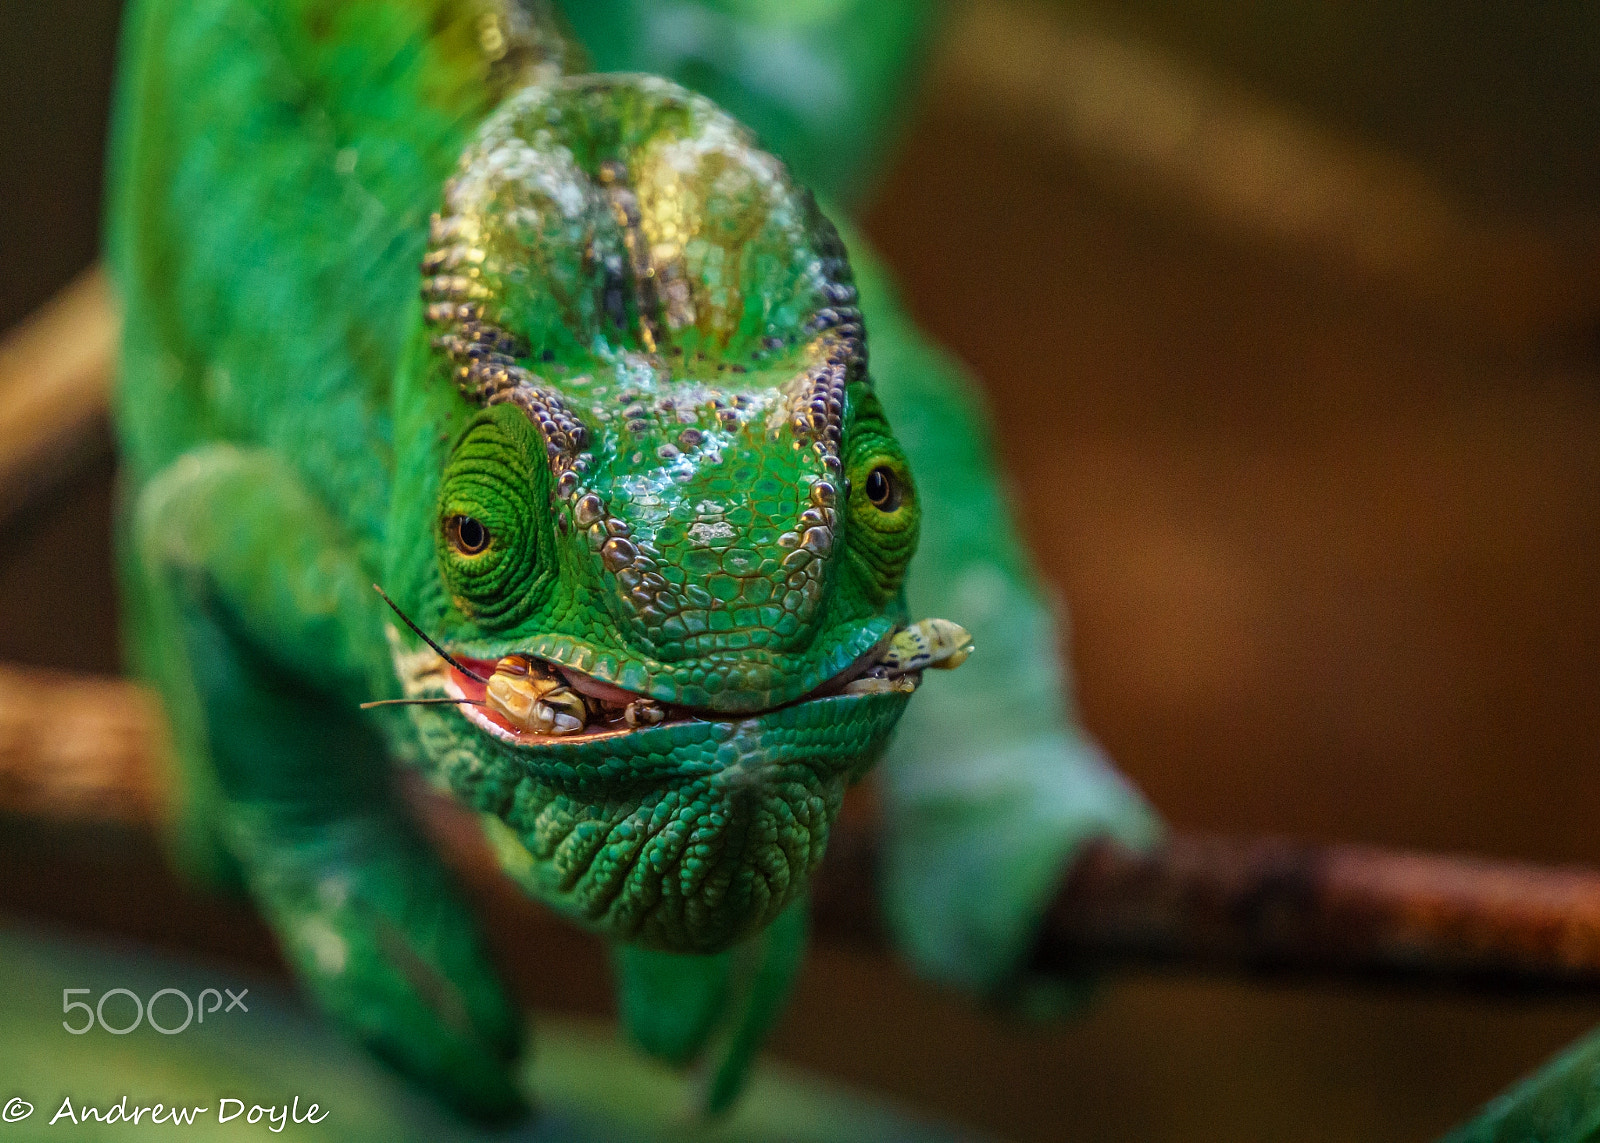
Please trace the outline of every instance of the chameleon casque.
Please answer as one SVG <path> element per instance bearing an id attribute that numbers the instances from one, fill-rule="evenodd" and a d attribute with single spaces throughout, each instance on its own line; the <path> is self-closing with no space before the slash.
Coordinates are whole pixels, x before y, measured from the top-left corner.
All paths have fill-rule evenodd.
<path id="1" fill-rule="evenodd" d="M 983 413 L 957 367 L 916 333 L 872 262 L 750 132 L 701 94 L 645 74 L 590 73 L 547 9 L 503 0 L 138 0 L 128 15 L 112 153 L 109 251 L 125 314 L 117 419 L 126 464 L 120 537 L 130 648 L 168 708 L 178 775 L 172 843 L 189 869 L 248 889 L 321 1007 L 387 1060 L 466 1114 L 516 1115 L 523 1022 L 489 965 L 475 923 L 405 808 L 395 764 L 414 767 L 475 812 L 507 873 L 543 902 L 614 940 L 622 1023 L 644 1050 L 703 1070 L 705 1107 L 726 1107 L 787 990 L 805 942 L 805 890 L 846 787 L 879 761 L 886 831 L 885 912 L 900 945 L 928 975 L 991 993 L 1018 984 L 1032 927 L 1073 849 L 1098 833 L 1148 843 L 1155 820 L 1070 722 L 1050 614 L 1033 582 L 987 450 Z M 859 179 L 864 146 L 828 143 L 800 119 L 783 136 L 830 191 Z M 923 666 L 955 664 L 966 650 L 966 627 L 979 653 L 912 703 Z M 884 5 L 878 25 L 915 30 L 907 5 Z M 846 100 L 837 120 L 873 114 Z"/>

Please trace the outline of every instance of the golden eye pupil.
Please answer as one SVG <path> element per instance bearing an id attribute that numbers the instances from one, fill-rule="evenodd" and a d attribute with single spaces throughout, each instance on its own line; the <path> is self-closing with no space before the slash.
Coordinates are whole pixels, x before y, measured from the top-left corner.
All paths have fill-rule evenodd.
<path id="1" fill-rule="evenodd" d="M 876 507 L 885 512 L 892 511 L 898 506 L 899 496 L 898 485 L 893 473 L 887 467 L 881 466 L 870 471 L 865 483 L 865 492 L 869 501 Z"/>
<path id="2" fill-rule="evenodd" d="M 467 516 L 456 515 L 449 518 L 447 529 L 451 545 L 464 555 L 476 555 L 486 549 L 490 542 L 490 534 L 487 528 L 477 519 Z"/>

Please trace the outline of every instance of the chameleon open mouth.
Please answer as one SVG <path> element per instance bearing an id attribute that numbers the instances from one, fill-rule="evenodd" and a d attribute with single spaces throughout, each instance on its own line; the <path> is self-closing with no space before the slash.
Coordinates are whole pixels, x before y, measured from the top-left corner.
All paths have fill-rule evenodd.
<path id="1" fill-rule="evenodd" d="M 663 702 L 582 673 L 515 652 L 494 661 L 456 656 L 445 672 L 445 688 L 471 723 L 502 741 L 526 747 L 593 741 L 676 723 L 738 721 L 770 713 L 765 710 L 734 713 Z M 924 620 L 887 637 L 849 667 L 806 695 L 781 707 L 854 695 L 915 692 L 925 669 L 951 669 L 961 664 L 972 651 L 970 635 L 958 625 L 944 620 Z"/>

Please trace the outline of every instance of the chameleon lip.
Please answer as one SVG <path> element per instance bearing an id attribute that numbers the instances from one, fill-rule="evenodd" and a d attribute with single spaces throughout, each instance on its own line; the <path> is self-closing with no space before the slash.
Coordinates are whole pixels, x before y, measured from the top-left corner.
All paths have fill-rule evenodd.
<path id="1" fill-rule="evenodd" d="M 446 666 L 445 688 L 452 698 L 468 700 L 458 708 L 467 720 L 498 739 L 519 745 L 532 746 L 585 743 L 688 722 L 736 722 L 757 718 L 772 711 L 803 703 L 841 697 L 845 687 L 878 663 L 888 649 L 892 631 L 849 666 L 802 697 L 759 710 L 732 712 L 690 707 L 663 702 L 537 658 L 524 657 L 550 677 L 558 678 L 593 701 L 595 716 L 586 730 L 569 734 L 540 734 L 512 725 L 496 711 L 483 704 L 487 685 L 450 664 Z M 629 703 L 639 700 L 653 701 L 667 716 L 654 726 L 630 726 L 623 722 L 622 709 Z M 494 673 L 500 660 L 488 660 L 456 655 L 458 663 L 485 680 Z"/>

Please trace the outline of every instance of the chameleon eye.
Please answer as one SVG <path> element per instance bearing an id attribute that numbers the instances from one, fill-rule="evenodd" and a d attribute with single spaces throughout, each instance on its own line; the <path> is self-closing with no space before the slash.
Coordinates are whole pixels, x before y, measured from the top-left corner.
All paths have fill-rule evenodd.
<path id="1" fill-rule="evenodd" d="M 453 515 L 446 520 L 447 539 L 453 548 L 459 553 L 465 556 L 472 556 L 481 553 L 489 546 L 491 539 L 489 531 L 479 520 L 469 516 Z"/>
<path id="2" fill-rule="evenodd" d="M 899 483 L 892 470 L 885 466 L 880 466 L 873 469 L 866 478 L 864 490 L 869 501 L 873 506 L 884 512 L 893 512 L 899 505 L 901 497 Z"/>

